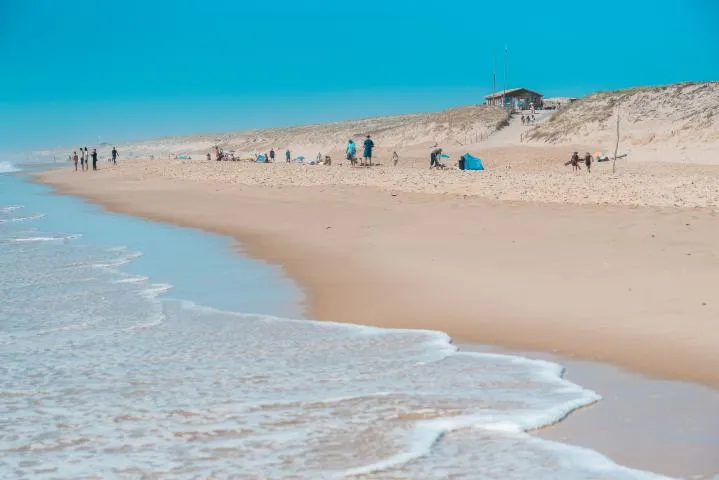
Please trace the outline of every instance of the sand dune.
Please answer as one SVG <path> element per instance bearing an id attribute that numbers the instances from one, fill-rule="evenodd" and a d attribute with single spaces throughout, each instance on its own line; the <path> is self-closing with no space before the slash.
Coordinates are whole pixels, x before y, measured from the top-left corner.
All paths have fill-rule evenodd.
<path id="1" fill-rule="evenodd" d="M 628 154 L 636 160 L 652 160 L 695 163 L 719 163 L 719 82 L 683 83 L 657 87 L 634 88 L 610 92 L 598 92 L 582 99 L 557 112 L 547 121 L 528 130 L 525 137 L 536 143 L 590 145 L 597 149 L 613 152 L 616 139 L 616 121 L 618 108 L 620 117 L 620 151 Z"/>
<path id="2" fill-rule="evenodd" d="M 309 125 L 229 133 L 169 137 L 125 144 L 119 147 L 131 156 L 147 156 L 166 157 L 171 154 L 188 153 L 194 155 L 206 155 L 215 144 L 227 151 L 235 151 L 238 156 L 248 158 L 271 149 L 281 150 L 290 149 L 294 156 L 302 155 L 312 159 L 319 152 L 325 154 L 342 152 L 349 137 L 360 141 L 366 134 L 371 134 L 379 145 L 392 149 L 414 146 L 429 146 L 437 142 L 447 145 L 457 145 L 477 142 L 486 137 L 505 124 L 508 117 L 507 113 L 498 107 L 482 106 L 466 106 L 438 112 L 391 116 L 315 125 Z"/>

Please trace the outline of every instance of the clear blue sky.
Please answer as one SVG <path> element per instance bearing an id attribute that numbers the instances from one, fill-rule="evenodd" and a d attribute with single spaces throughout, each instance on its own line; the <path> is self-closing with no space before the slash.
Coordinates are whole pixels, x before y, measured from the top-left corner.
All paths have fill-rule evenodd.
<path id="1" fill-rule="evenodd" d="M 549 95 L 581 95 L 595 90 L 690 80 L 718 80 L 719 72 L 719 2 L 712 0 L 634 0 L 481 2 L 474 0 L 365 0 L 361 2 L 332 0 L 105 0 L 0 0 L 0 151 L 93 143 L 99 137 L 108 142 L 173 134 L 273 126 L 442 108 L 453 105 L 479 103 L 491 87 L 493 55 L 497 56 L 498 89 L 503 86 L 504 46 L 508 44 L 508 87 L 525 86 Z"/>

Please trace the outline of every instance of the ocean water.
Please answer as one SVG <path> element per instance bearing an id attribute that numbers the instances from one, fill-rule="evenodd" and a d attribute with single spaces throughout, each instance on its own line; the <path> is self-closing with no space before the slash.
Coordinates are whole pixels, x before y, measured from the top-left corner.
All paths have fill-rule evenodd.
<path id="1" fill-rule="evenodd" d="M 539 439 L 526 432 L 564 419 L 571 411 L 599 400 L 598 394 L 562 379 L 562 366 L 513 356 L 459 352 L 442 332 L 384 329 L 309 321 L 302 318 L 302 293 L 277 268 L 233 253 L 231 241 L 204 233 L 107 213 L 80 200 L 50 195 L 47 188 L 29 183 L 18 174 L 0 174 L 0 478 L 166 478 L 313 479 L 336 478 L 399 479 L 648 479 L 661 477 L 621 467 L 596 452 Z"/>

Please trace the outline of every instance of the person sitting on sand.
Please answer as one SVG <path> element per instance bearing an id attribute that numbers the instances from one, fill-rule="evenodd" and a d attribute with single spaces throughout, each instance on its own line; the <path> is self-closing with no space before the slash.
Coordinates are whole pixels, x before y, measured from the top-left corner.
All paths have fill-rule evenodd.
<path id="1" fill-rule="evenodd" d="M 587 169 L 588 173 L 591 173 L 591 170 L 592 156 L 588 151 L 585 155 L 585 165 Z"/>
<path id="2" fill-rule="evenodd" d="M 353 140 L 349 139 L 346 149 L 346 156 L 347 160 L 349 160 L 352 167 L 356 167 L 356 146 Z"/>

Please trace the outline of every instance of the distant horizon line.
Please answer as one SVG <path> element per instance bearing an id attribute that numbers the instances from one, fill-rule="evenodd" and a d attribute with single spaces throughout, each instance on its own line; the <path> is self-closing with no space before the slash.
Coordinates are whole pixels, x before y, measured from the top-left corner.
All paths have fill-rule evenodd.
<path id="1" fill-rule="evenodd" d="M 211 135 L 220 135 L 255 132 L 265 130 L 273 130 L 289 128 L 315 126 L 367 120 L 381 118 L 386 118 L 437 113 L 459 108 L 485 106 L 485 101 L 481 103 L 468 103 L 448 105 L 439 109 L 400 112 L 387 114 L 356 116 L 324 121 L 312 121 L 304 123 L 299 122 L 269 126 L 261 126 L 229 130 L 200 130 L 190 133 L 144 136 L 113 142 L 102 141 L 95 144 L 92 143 L 82 144 L 83 147 L 91 145 L 95 145 L 94 149 L 101 146 L 114 146 L 161 139 Z M 689 85 L 719 83 L 719 80 L 687 80 L 678 82 L 647 85 L 639 85 L 624 87 L 617 89 L 597 89 L 580 96 L 563 95 L 556 95 L 547 98 L 575 98 L 582 99 L 598 93 L 617 92 L 628 90 L 662 88 L 679 85 Z M 16 155 L 23 155 L 40 154 L 45 156 L 72 151 L 72 147 L 56 145 L 52 147 L 40 147 L 0 152 L 0 157 L 4 157 Z M 528 87 L 512 87 L 495 91 L 489 90 L 490 94 Z"/>

